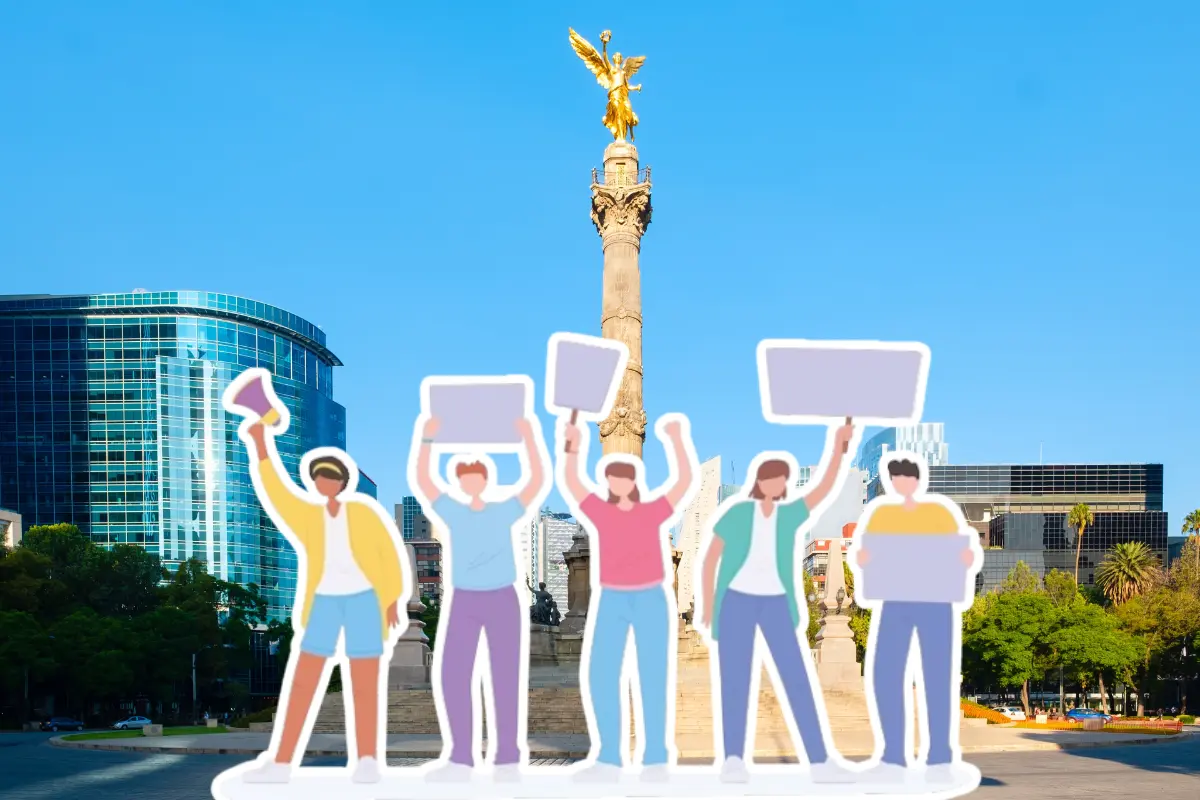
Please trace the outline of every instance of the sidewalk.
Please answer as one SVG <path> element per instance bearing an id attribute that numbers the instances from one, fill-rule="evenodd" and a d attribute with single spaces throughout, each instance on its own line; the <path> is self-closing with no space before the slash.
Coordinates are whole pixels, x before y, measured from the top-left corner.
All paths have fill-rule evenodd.
<path id="1" fill-rule="evenodd" d="M 990 726 L 986 728 L 962 728 L 960 737 L 963 753 L 1022 752 L 1170 742 L 1195 735 L 1189 731 L 1173 736 L 1132 733 L 1111 733 L 1064 731 L 1039 731 Z M 51 739 L 52 745 L 71 748 L 185 754 L 225 754 L 256 755 L 268 748 L 271 733 L 232 732 L 221 734 L 82 741 L 69 743 L 62 736 Z M 529 739 L 530 759 L 581 759 L 587 756 L 589 743 L 586 735 L 564 734 L 530 734 Z M 441 751 L 441 737 L 435 734 L 392 734 L 387 737 L 387 755 L 391 758 L 437 758 Z M 705 735 L 679 735 L 680 761 L 711 762 L 714 756 L 712 738 Z M 340 734 L 313 734 L 305 753 L 310 756 L 345 756 L 345 736 Z M 871 755 L 873 742 L 870 731 L 851 733 L 839 732 L 837 737 L 844 756 L 863 758 Z M 761 760 L 792 758 L 793 751 L 786 736 L 758 736 L 755 756 Z"/>

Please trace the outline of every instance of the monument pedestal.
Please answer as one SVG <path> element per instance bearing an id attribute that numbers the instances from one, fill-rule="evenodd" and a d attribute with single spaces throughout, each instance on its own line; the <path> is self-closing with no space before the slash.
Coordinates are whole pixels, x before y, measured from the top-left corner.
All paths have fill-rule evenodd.
<path id="1" fill-rule="evenodd" d="M 388 690 L 429 686 L 430 682 L 430 651 L 428 637 L 424 632 L 425 624 L 420 617 L 427 608 L 420 598 L 419 585 L 416 580 L 416 568 L 415 549 L 411 544 L 405 546 L 410 563 L 413 588 L 407 605 L 408 627 L 396 642 L 388 670 Z"/>
<path id="2" fill-rule="evenodd" d="M 590 547 L 587 534 L 578 533 L 573 536 L 572 547 L 564 553 L 564 560 L 568 567 L 568 609 L 559 626 L 559 633 L 569 635 L 582 635 L 586 627 L 591 588 L 590 579 Z"/>

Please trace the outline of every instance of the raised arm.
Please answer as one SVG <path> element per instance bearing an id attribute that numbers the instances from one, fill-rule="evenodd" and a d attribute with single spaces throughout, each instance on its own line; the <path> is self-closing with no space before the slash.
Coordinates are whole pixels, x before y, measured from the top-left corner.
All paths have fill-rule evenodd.
<path id="1" fill-rule="evenodd" d="M 522 506 L 527 508 L 534 503 L 545 487 L 548 473 L 537 440 L 533 426 L 534 422 L 528 419 L 522 419 L 518 421 L 517 426 L 522 438 L 530 468 L 529 474 L 524 486 L 517 495 Z"/>
<path id="2" fill-rule="evenodd" d="M 442 493 L 433 477 L 432 450 L 432 445 L 440 424 L 438 418 L 430 417 L 425 423 L 422 430 L 422 437 L 418 443 L 416 474 L 418 488 L 424 496 L 424 500 L 431 504 L 437 501 Z"/>
<path id="3" fill-rule="evenodd" d="M 835 430 L 832 451 L 822 470 L 820 478 L 813 487 L 807 491 L 803 498 L 807 508 L 811 510 L 821 503 L 832 490 L 836 483 L 848 450 L 848 446 L 854 435 L 854 427 L 848 418 L 846 423 Z"/>
<path id="4" fill-rule="evenodd" d="M 249 426 L 249 434 L 254 446 L 251 455 L 251 469 L 260 477 L 256 490 L 261 486 L 260 502 L 264 507 L 270 505 L 295 537 L 302 539 L 307 529 L 303 521 L 313 505 L 303 499 L 302 491 L 282 469 L 272 454 L 273 445 L 267 443 L 267 432 L 264 425 L 260 422 Z"/>
<path id="5" fill-rule="evenodd" d="M 582 474 L 580 447 L 583 438 L 581 429 L 568 421 L 563 423 L 562 430 L 562 436 L 564 444 L 564 481 L 567 492 L 577 505 L 581 505 L 591 492 Z"/>
<path id="6" fill-rule="evenodd" d="M 694 477 L 694 468 L 688 447 L 689 441 L 689 432 L 685 430 L 686 419 L 681 416 L 669 419 L 663 426 L 663 435 L 670 445 L 671 454 L 676 470 L 676 480 L 663 495 L 673 509 L 678 507 L 691 488 Z"/>

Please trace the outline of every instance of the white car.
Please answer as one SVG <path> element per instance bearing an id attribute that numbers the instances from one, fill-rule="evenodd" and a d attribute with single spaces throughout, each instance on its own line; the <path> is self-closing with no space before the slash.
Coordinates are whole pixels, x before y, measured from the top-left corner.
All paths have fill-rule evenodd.
<path id="1" fill-rule="evenodd" d="M 1019 707 L 995 707 L 993 710 L 1003 714 L 1010 719 L 1016 721 L 1025 721 L 1027 718 L 1023 709 Z"/>
<path id="2" fill-rule="evenodd" d="M 116 730 L 125 730 L 140 729 L 145 726 L 152 724 L 150 719 L 140 716 L 133 716 L 112 724 L 112 728 Z"/>

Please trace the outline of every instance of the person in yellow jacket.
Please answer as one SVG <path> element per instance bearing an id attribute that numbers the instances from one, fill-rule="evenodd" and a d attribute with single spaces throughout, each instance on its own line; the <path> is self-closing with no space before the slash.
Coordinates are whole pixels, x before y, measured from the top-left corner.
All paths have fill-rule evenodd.
<path id="1" fill-rule="evenodd" d="M 281 705 L 287 704 L 277 721 L 279 732 L 257 767 L 245 773 L 242 780 L 253 783 L 286 783 L 290 779 L 292 763 L 329 659 L 337 656 L 339 637 L 344 637 L 343 652 L 348 661 L 353 703 L 354 730 L 347 730 L 354 782 L 373 783 L 380 779 L 378 748 L 380 738 L 381 664 L 390 630 L 400 624 L 399 602 L 407 582 L 395 524 L 373 498 L 349 491 L 358 478 L 347 455 L 332 449 L 309 453 L 301 463 L 311 480 L 307 493 L 296 486 L 284 470 L 268 431 L 260 421 L 247 429 L 254 446 L 251 461 L 251 475 L 260 502 L 295 548 L 305 583 L 298 592 L 300 646 L 288 665 Z"/>

